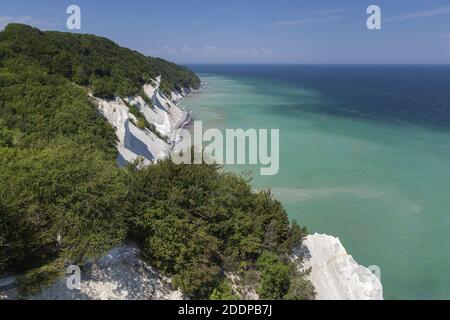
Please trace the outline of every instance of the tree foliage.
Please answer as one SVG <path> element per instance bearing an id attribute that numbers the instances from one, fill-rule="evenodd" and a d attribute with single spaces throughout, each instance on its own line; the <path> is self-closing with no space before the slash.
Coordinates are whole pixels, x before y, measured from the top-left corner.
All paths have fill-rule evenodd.
<path id="1" fill-rule="evenodd" d="M 42 67 L 50 73 L 60 75 L 82 86 L 89 86 L 97 97 L 108 98 L 115 95 L 125 96 L 137 93 L 143 84 L 160 75 L 163 77 L 161 87 L 169 97 L 171 91 L 185 87 L 199 88 L 200 84 L 199 78 L 188 69 L 158 58 L 147 57 L 135 51 L 120 47 L 115 43 L 107 39 L 91 35 L 55 32 L 44 32 L 26 25 L 16 24 L 9 24 L 0 35 L 0 54 L 1 58 L 7 58 L 20 56 L 32 61 Z"/>
<path id="2" fill-rule="evenodd" d="M 274 256 L 288 257 L 294 246 L 299 244 L 306 231 L 295 224 L 290 224 L 286 213 L 279 202 L 266 192 L 253 193 L 248 182 L 239 176 L 221 172 L 217 165 L 176 165 L 167 160 L 141 170 L 131 169 L 129 185 L 130 195 L 130 210 L 128 221 L 132 231 L 131 237 L 143 242 L 143 252 L 150 263 L 168 274 L 175 275 L 176 284 L 187 294 L 193 297 L 205 297 L 224 279 L 224 272 L 240 273 L 250 269 L 258 269 L 258 260 L 263 252 L 269 252 Z M 289 271 L 287 289 L 275 297 L 282 298 L 289 287 Z M 286 264 L 276 261 L 280 265 L 287 268 Z M 268 273 L 268 269 L 263 269 L 263 274 Z"/>
<path id="3" fill-rule="evenodd" d="M 281 262 L 279 258 L 274 253 L 266 251 L 258 258 L 257 265 L 261 277 L 260 284 L 258 291 L 260 298 L 268 300 L 269 299 L 274 299 L 278 300 L 283 298 L 289 290 L 290 280 L 289 267 Z"/>
<path id="4" fill-rule="evenodd" d="M 302 279 L 292 280 L 292 272 L 286 274 L 288 259 L 293 247 L 299 244 L 306 230 L 290 222 L 282 205 L 267 192 L 253 192 L 248 181 L 236 175 L 224 172 L 216 165 L 176 165 L 167 160 L 138 170 L 135 163 L 125 170 L 117 167 L 116 137 L 113 129 L 99 113 L 83 86 L 90 86 L 97 95 L 107 98 L 114 94 L 127 95 L 158 74 L 162 74 L 167 90 L 177 87 L 198 85 L 198 78 L 188 70 L 158 59 L 148 58 L 130 50 L 121 48 L 109 40 L 93 36 L 40 31 L 23 25 L 8 25 L 0 35 L 0 272 L 26 272 L 20 280 L 27 292 L 34 292 L 42 285 L 47 285 L 61 274 L 66 264 L 81 263 L 100 256 L 113 247 L 132 239 L 140 245 L 144 258 L 163 273 L 173 277 L 175 285 L 191 298 L 229 298 L 233 296 L 225 276 L 228 272 L 238 274 L 260 273 L 261 297 L 280 298 L 284 296 L 303 299 L 311 296 L 310 286 L 303 274 L 297 275 Z M 131 108 L 141 126 L 154 130 L 151 124 L 141 120 L 138 111 Z"/>
<path id="5" fill-rule="evenodd" d="M 233 292 L 232 285 L 229 281 L 225 280 L 219 283 L 213 290 L 209 298 L 211 300 L 238 300 L 238 298 Z"/>
<path id="6" fill-rule="evenodd" d="M 122 213 L 126 204 L 123 189 L 123 173 L 117 170 L 113 161 L 108 160 L 103 153 L 72 143 L 59 141 L 37 151 L 27 149 L 5 148 L 0 149 L 0 200 L 2 212 L 0 223 L 4 245 L 0 246 L 0 270 L 11 269 L 25 270 L 63 256 L 67 261 L 77 262 L 96 255 L 122 243 L 125 237 L 126 231 Z"/>

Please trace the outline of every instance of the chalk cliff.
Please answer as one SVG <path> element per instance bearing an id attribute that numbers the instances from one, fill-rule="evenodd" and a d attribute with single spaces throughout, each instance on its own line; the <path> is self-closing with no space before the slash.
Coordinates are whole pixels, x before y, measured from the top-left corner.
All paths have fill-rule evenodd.
<path id="1" fill-rule="evenodd" d="M 69 290 L 67 284 L 67 278 L 63 277 L 50 287 L 43 290 L 38 294 L 28 298 L 31 300 L 178 300 L 183 298 L 181 291 L 172 289 L 171 283 L 171 279 L 162 276 L 155 270 L 144 262 L 139 257 L 139 250 L 134 246 L 121 246 L 113 249 L 101 258 L 93 263 L 83 266 L 81 274 L 81 285 L 79 290 L 77 289 Z M 11 277 L 0 280 L 0 299 L 15 299 L 17 296 L 17 284 L 15 284 L 16 277 Z"/>
<path id="2" fill-rule="evenodd" d="M 151 84 L 144 85 L 143 90 L 146 98 L 138 95 L 124 98 L 117 97 L 113 100 L 106 100 L 92 97 L 103 115 L 116 130 L 118 141 L 117 147 L 119 152 L 118 163 L 121 167 L 137 159 L 139 157 L 143 157 L 144 164 L 150 164 L 166 157 L 177 142 L 178 132 L 190 119 L 190 113 L 184 110 L 176 104 L 191 93 L 191 88 L 184 88 L 176 92 L 172 92 L 171 97 L 167 97 L 160 88 L 161 77 L 157 77 Z M 153 127 L 153 131 L 148 128 L 141 129 L 137 125 L 138 120 L 135 115 L 130 112 L 129 105 L 136 107 L 137 109 Z M 152 105 L 150 106 L 147 102 L 150 98 Z"/>
<path id="3" fill-rule="evenodd" d="M 69 290 L 66 283 L 67 278 L 62 278 L 52 286 L 29 299 L 48 300 L 123 300 L 127 299 L 136 300 L 176 300 L 183 299 L 182 293 L 172 288 L 170 279 L 163 276 L 140 259 L 138 249 L 133 246 L 121 246 L 113 249 L 104 256 L 95 262 L 83 267 L 80 290 Z M 383 288 L 381 282 L 369 269 L 358 264 L 346 251 L 339 239 L 328 235 L 314 234 L 306 237 L 301 246 L 296 249 L 294 257 L 303 259 L 303 268 L 311 268 L 310 279 L 315 287 L 318 300 L 383 300 Z M 17 296 L 15 281 L 15 277 L 0 279 L 0 299 L 13 299 Z M 246 299 L 257 299 L 258 295 L 251 290 L 241 298 Z"/>
<path id="4" fill-rule="evenodd" d="M 314 286 L 316 291 L 318 300 L 383 300 L 383 288 L 381 282 L 375 274 L 367 268 L 358 264 L 342 245 L 339 239 L 328 235 L 320 234 L 314 234 L 306 237 L 301 246 L 296 252 L 297 256 L 304 257 L 304 268 L 311 268 L 310 279 Z"/>

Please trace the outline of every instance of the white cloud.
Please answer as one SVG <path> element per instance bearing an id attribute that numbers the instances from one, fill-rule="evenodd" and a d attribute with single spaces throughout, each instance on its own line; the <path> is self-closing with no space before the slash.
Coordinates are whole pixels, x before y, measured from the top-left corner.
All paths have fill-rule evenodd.
<path id="1" fill-rule="evenodd" d="M 309 11 L 308 14 L 311 15 L 332 15 L 342 13 L 349 11 L 349 9 L 345 8 L 337 8 L 335 9 L 330 9 L 318 11 Z"/>
<path id="2" fill-rule="evenodd" d="M 48 27 L 55 26 L 55 23 L 52 23 L 46 20 L 38 19 L 34 19 L 33 17 L 29 16 L 22 16 L 18 17 L 8 16 L 0 16 L 0 28 L 2 29 L 7 25 L 11 23 L 18 23 L 31 25 L 33 26 L 42 28 L 43 27 Z"/>
<path id="3" fill-rule="evenodd" d="M 272 53 L 272 51 L 268 49 L 264 48 L 261 48 L 262 54 L 267 55 L 271 55 Z"/>
<path id="4" fill-rule="evenodd" d="M 16 23 L 26 23 L 32 20 L 32 17 L 30 16 L 17 17 L 5 16 L 0 16 L 0 24 L 3 25 L 4 25 L 15 22 Z"/>
<path id="5" fill-rule="evenodd" d="M 272 26 L 283 27 L 295 26 L 302 25 L 318 23 L 326 23 L 338 21 L 342 19 L 340 14 L 349 10 L 347 9 L 328 9 L 330 10 L 314 11 L 310 11 L 301 17 L 297 19 L 278 21 L 272 24 Z"/>
<path id="6" fill-rule="evenodd" d="M 164 46 L 161 50 L 166 53 L 169 54 L 173 55 L 178 53 L 178 51 L 177 50 L 167 46 Z"/>
<path id="7" fill-rule="evenodd" d="M 268 56 L 272 54 L 272 50 L 265 48 L 260 48 L 244 49 L 240 50 L 234 49 L 228 50 L 230 49 L 222 49 L 215 47 L 209 47 L 209 49 L 204 52 L 210 55 L 231 56 L 244 56 L 242 57 L 249 56 Z"/>
<path id="8" fill-rule="evenodd" d="M 443 47 L 447 47 L 450 42 L 450 33 L 443 33 L 438 36 L 439 42 L 438 41 L 439 46 Z"/>
<path id="9" fill-rule="evenodd" d="M 386 22 L 401 21 L 414 19 L 439 16 L 450 15 L 450 6 L 446 6 L 446 7 L 437 8 L 433 9 L 415 12 L 405 14 L 392 17 L 384 20 Z"/>
<path id="10" fill-rule="evenodd" d="M 343 18 L 339 16 L 325 16 L 327 17 L 306 18 L 297 19 L 293 20 L 280 21 L 273 24 L 275 26 L 283 27 L 284 26 L 295 26 L 308 24 L 315 23 L 323 23 L 339 21 Z"/>
<path id="11" fill-rule="evenodd" d="M 212 51 L 217 51 L 217 47 L 216 46 L 206 45 L 205 48 L 205 50 L 209 52 Z"/>
<path id="12" fill-rule="evenodd" d="M 232 49 L 220 48 L 214 45 L 206 45 L 203 47 L 198 49 L 194 49 L 188 46 L 184 46 L 180 48 L 175 48 L 167 46 L 164 46 L 158 49 L 153 49 L 149 51 L 150 55 L 155 56 L 163 56 L 194 57 L 232 57 L 266 57 L 272 55 L 272 51 L 270 49 L 262 47 L 263 48 L 237 49 Z"/>

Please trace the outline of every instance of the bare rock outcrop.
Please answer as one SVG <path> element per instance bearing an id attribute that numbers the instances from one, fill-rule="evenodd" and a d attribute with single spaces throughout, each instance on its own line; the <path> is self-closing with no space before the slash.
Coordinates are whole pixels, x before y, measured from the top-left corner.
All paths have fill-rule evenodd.
<path id="1" fill-rule="evenodd" d="M 297 250 L 296 255 L 303 257 L 304 268 L 311 268 L 310 279 L 314 286 L 316 291 L 318 300 L 383 300 L 383 288 L 380 280 L 372 271 L 365 267 L 358 264 L 342 245 L 339 239 L 328 235 L 317 234 L 307 236 L 303 242 L 301 247 Z"/>
<path id="2" fill-rule="evenodd" d="M 184 299 L 181 291 L 172 289 L 171 283 L 171 279 L 163 277 L 155 270 L 144 262 L 139 257 L 139 251 L 136 247 L 130 246 L 121 246 L 113 249 L 104 256 L 95 262 L 83 268 L 81 275 L 80 289 L 69 289 L 67 285 L 67 278 L 65 277 L 59 280 L 49 288 L 42 290 L 39 294 L 29 297 L 30 300 L 179 300 Z M 12 281 L 15 277 L 11 277 L 9 283 L 5 278 L 4 283 L 4 290 L 0 290 L 0 299 L 17 299 L 17 289 L 12 286 Z"/>

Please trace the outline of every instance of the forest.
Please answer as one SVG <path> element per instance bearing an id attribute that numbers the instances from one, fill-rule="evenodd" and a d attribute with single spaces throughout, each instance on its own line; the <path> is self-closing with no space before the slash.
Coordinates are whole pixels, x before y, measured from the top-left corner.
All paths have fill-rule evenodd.
<path id="1" fill-rule="evenodd" d="M 143 84 L 162 74 L 164 92 L 168 94 L 175 89 L 185 87 L 199 88 L 200 81 L 196 75 L 186 68 L 123 48 L 106 39 L 97 36 L 41 31 L 25 25 L 11 24 L 0 35 L 0 274 L 20 274 L 19 282 L 23 298 L 34 293 L 64 275 L 65 267 L 72 264 L 82 265 L 90 259 L 98 258 L 112 248 L 133 241 L 140 246 L 143 259 L 162 273 L 172 277 L 174 286 L 181 289 L 186 297 L 197 299 L 238 299 L 227 275 L 231 273 L 238 275 L 243 285 L 254 285 L 261 299 L 314 299 L 314 289 L 307 279 L 307 272 L 300 271 L 290 259 L 292 251 L 307 233 L 306 229 L 290 221 L 282 205 L 267 191 L 254 192 L 247 177 L 224 172 L 217 164 L 177 165 L 168 160 L 143 168 L 138 161 L 122 169 L 117 167 L 116 135 L 113 129 L 99 113 L 92 99 L 87 94 L 88 90 L 102 98 L 123 97 L 139 92 Z"/>

